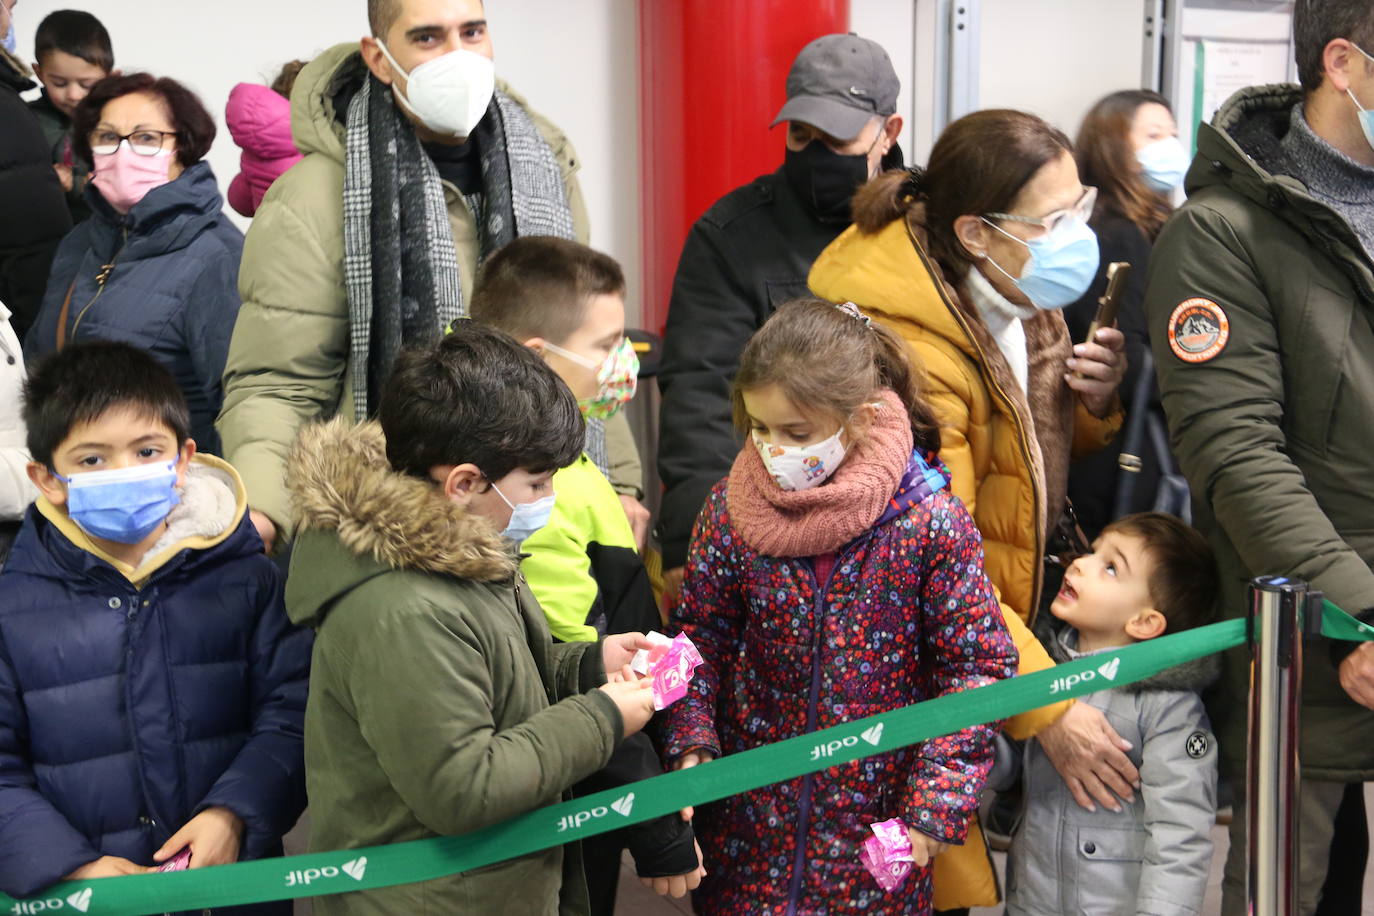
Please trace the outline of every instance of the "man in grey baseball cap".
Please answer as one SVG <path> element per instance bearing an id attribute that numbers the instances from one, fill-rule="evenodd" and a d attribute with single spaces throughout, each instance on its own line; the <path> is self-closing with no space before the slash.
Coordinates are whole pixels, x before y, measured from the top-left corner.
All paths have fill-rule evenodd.
<path id="1" fill-rule="evenodd" d="M 895 111 L 900 84 L 887 53 L 877 43 L 852 34 L 831 34 L 812 41 L 798 55 L 786 80 L 787 101 L 774 123 L 789 122 L 783 167 L 727 194 L 713 205 L 692 228 L 681 255 L 670 303 L 659 384 L 663 395 L 658 466 L 665 488 L 658 529 L 667 589 L 672 594 L 679 583 L 693 523 L 712 486 L 728 473 L 741 444 L 732 425 L 729 391 L 744 344 L 782 302 L 808 294 L 806 279 L 813 260 L 850 224 L 850 203 L 856 189 L 881 169 L 902 167 L 902 155 L 896 144 L 903 120 Z"/>

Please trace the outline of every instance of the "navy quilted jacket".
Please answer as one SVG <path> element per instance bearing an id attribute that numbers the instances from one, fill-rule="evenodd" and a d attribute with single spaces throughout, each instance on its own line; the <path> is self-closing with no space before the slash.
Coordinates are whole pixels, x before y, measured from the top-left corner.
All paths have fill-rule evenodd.
<path id="1" fill-rule="evenodd" d="M 284 614 L 279 570 L 262 552 L 261 542 L 241 508 L 231 533 L 210 547 L 178 550 L 138 588 L 111 565 L 73 543 L 37 506 L 31 506 L 0 581 L 0 890 L 15 896 L 29 896 L 103 854 L 151 865 L 153 853 L 192 816 L 209 806 L 226 806 L 245 821 L 241 860 L 280 853 L 280 841 L 304 809 L 303 721 L 311 644 L 309 632 L 292 627 Z"/>
<path id="2" fill-rule="evenodd" d="M 148 350 L 174 375 L 191 408 L 193 436 L 201 452 L 221 453 L 214 422 L 222 402 L 221 377 L 240 303 L 236 284 L 244 237 L 222 211 L 223 201 L 209 163 L 197 162 L 175 180 L 152 190 L 124 216 L 112 209 L 93 185 L 85 193 L 93 216 L 76 226 L 63 240 L 53 261 L 41 310 L 25 341 L 25 355 L 30 361 L 55 349 L 59 319 L 69 288 L 72 292 L 66 323 L 66 341 L 105 339 L 130 343 Z"/>

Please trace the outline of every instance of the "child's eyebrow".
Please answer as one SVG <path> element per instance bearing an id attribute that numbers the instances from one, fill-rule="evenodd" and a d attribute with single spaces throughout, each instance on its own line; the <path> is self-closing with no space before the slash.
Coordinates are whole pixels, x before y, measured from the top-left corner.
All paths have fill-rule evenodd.
<path id="1" fill-rule="evenodd" d="M 1131 571 L 1131 567 L 1124 554 L 1119 550 L 1113 548 L 1112 552 L 1117 559 L 1129 574 Z"/>

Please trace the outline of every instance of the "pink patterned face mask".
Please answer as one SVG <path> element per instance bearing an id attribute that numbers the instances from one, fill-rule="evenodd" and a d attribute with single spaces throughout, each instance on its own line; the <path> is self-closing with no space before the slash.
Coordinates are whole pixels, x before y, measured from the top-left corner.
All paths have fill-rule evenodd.
<path id="1" fill-rule="evenodd" d="M 913 851 L 906 826 L 898 818 L 870 825 L 873 835 L 865 840 L 860 851 L 861 860 L 885 892 L 891 892 L 901 884 L 914 867 Z"/>

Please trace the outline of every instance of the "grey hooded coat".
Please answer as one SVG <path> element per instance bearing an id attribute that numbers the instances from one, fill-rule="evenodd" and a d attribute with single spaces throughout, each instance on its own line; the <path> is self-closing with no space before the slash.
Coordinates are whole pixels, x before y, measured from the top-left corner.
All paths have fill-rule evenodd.
<path id="1" fill-rule="evenodd" d="M 1210 831 L 1216 816 L 1217 745 L 1198 693 L 1216 678 L 1219 665 L 1215 655 L 1179 665 L 1138 683 L 1089 695 L 1081 700 L 1103 711 L 1112 727 L 1133 746 L 1128 755 L 1140 772 L 1140 788 L 1119 813 L 1099 807 L 1091 812 L 1080 807 L 1036 740 L 1027 742 L 1023 760 L 1025 805 L 1008 860 L 1007 916 L 1147 916 L 1194 916 L 1201 910 L 1212 854 Z M 1069 630 L 1054 648 L 1061 657 L 1075 657 L 1076 633 Z"/>

